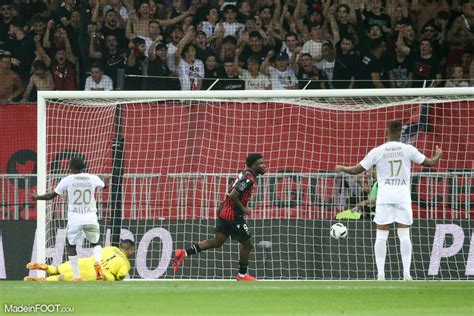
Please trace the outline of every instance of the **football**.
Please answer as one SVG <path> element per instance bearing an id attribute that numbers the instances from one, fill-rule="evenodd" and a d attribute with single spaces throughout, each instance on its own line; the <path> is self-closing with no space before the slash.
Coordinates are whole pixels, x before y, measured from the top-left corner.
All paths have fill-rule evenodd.
<path id="1" fill-rule="evenodd" d="M 337 223 L 333 225 L 332 225 L 330 229 L 330 236 L 335 239 L 337 240 L 339 239 L 343 239 L 347 237 L 348 233 L 346 226 L 341 223 Z"/>

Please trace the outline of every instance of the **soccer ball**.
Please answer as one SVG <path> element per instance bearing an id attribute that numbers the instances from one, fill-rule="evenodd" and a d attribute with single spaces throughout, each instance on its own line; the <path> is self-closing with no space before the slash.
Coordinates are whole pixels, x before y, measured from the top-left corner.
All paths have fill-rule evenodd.
<path id="1" fill-rule="evenodd" d="M 341 223 L 337 223 L 333 225 L 332 225 L 330 229 L 330 236 L 333 238 L 337 240 L 339 239 L 343 239 L 347 237 L 348 233 L 346 226 L 345 226 Z"/>

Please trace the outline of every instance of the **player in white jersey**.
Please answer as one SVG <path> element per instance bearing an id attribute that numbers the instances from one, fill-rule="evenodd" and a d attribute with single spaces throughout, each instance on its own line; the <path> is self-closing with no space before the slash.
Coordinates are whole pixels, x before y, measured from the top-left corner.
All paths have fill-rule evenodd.
<path id="1" fill-rule="evenodd" d="M 385 280 L 384 270 L 386 254 L 386 244 L 389 234 L 389 224 L 396 223 L 403 266 L 404 280 L 412 280 L 410 273 L 412 250 L 409 228 L 413 222 L 412 216 L 410 178 L 411 161 L 427 167 L 433 167 L 441 158 L 442 151 L 437 145 L 434 157 L 427 158 L 414 147 L 400 142 L 402 127 L 401 122 L 394 121 L 389 124 L 388 135 L 388 142 L 371 150 L 359 164 L 350 167 L 336 166 L 335 171 L 353 174 L 358 174 L 375 166 L 377 171 L 378 191 L 376 202 L 376 213 L 374 221 L 377 225 L 376 239 L 374 248 L 378 273 L 377 280 Z"/>
<path id="2" fill-rule="evenodd" d="M 86 238 L 93 247 L 93 252 L 96 259 L 95 267 L 96 271 L 96 276 L 98 280 L 103 280 L 103 274 L 100 263 L 102 255 L 102 248 L 99 243 L 100 233 L 100 229 L 97 216 L 97 210 L 95 196 L 95 192 L 96 188 L 104 188 L 107 186 L 100 177 L 85 172 L 86 166 L 84 160 L 77 158 L 71 158 L 69 166 L 72 174 L 62 179 L 53 191 L 42 195 L 33 194 L 32 200 L 50 200 L 67 192 L 68 200 L 67 246 L 68 257 L 71 263 L 74 275 L 74 280 L 80 280 L 80 276 L 78 266 L 78 258 L 76 248 L 76 243 L 81 237 L 83 231 Z"/>

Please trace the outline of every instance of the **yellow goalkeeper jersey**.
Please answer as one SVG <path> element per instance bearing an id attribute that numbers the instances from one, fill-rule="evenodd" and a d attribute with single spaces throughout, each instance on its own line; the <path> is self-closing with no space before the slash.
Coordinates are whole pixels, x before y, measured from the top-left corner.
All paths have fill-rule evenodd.
<path id="1" fill-rule="evenodd" d="M 116 247 L 104 247 L 102 253 L 102 258 L 101 263 L 104 275 L 107 281 L 122 281 L 127 275 L 131 266 L 126 254 L 120 249 Z M 84 281 L 96 281 L 96 273 L 94 268 L 95 256 L 78 259 L 78 266 L 81 278 Z M 73 274 L 72 267 L 69 261 L 57 266 L 57 274 L 63 275 L 65 281 L 73 280 Z M 54 277 L 51 281 L 55 281 Z"/>
<path id="2" fill-rule="evenodd" d="M 108 281 L 112 281 L 116 280 L 119 281 L 124 279 L 128 274 L 131 267 L 129 260 L 124 251 L 119 248 L 110 246 L 103 248 L 101 264 L 102 264 L 104 274 Z"/>

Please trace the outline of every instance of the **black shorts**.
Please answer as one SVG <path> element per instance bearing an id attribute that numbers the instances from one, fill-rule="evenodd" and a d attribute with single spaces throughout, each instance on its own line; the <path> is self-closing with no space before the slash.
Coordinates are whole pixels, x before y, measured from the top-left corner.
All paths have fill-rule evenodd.
<path id="1" fill-rule="evenodd" d="M 215 232 L 223 232 L 226 236 L 230 236 L 240 242 L 247 240 L 251 238 L 251 234 L 246 222 L 238 223 L 229 222 L 222 219 L 218 218 L 216 223 Z"/>

